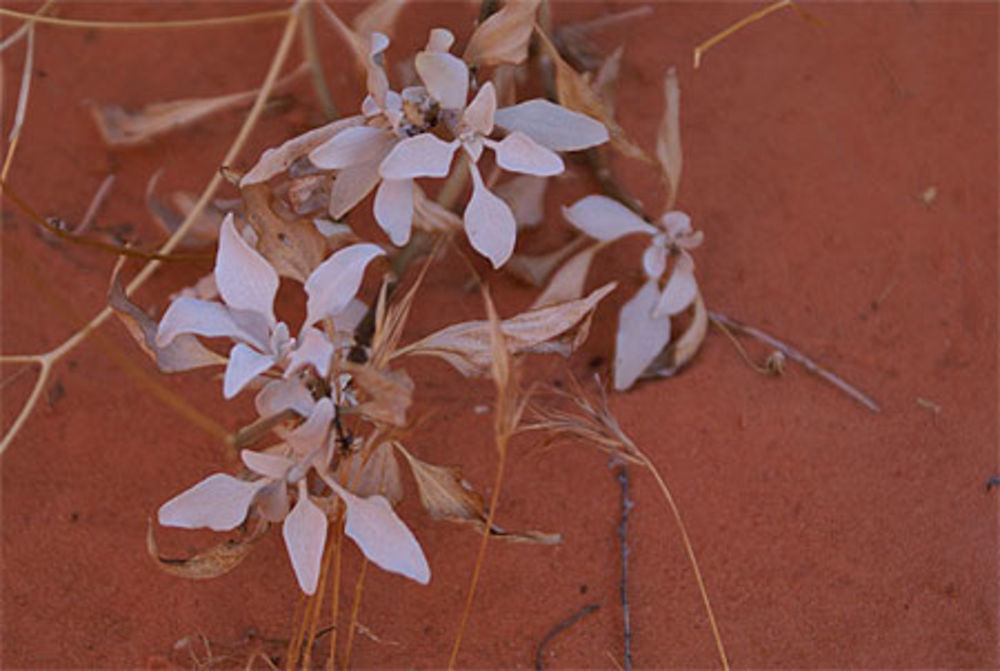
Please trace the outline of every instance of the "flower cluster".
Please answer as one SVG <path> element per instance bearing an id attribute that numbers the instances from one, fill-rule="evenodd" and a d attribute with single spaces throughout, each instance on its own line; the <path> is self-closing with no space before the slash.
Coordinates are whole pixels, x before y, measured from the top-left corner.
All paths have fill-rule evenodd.
<path id="1" fill-rule="evenodd" d="M 256 381 L 268 379 L 256 395 L 256 407 L 264 419 L 289 410 L 298 418 L 298 425 L 286 432 L 281 442 L 261 451 L 243 449 L 239 455 L 250 473 L 242 478 L 217 472 L 164 504 L 158 512 L 161 525 L 227 531 L 241 525 L 251 512 L 271 522 L 283 522 L 283 535 L 294 572 L 303 591 L 311 595 L 316 590 L 328 528 L 328 517 L 341 502 L 346 508 L 345 531 L 371 561 L 383 568 L 426 584 L 430 576 L 427 562 L 413 534 L 393 512 L 389 501 L 379 493 L 351 491 L 349 485 L 337 481 L 338 453 L 333 429 L 339 406 L 352 404 L 351 396 L 329 381 L 337 347 L 347 342 L 360 315 L 353 302 L 367 264 L 385 252 L 372 243 L 355 244 L 333 254 L 313 271 L 304 286 L 308 298 L 307 317 L 297 337 L 291 338 L 288 326 L 276 319 L 273 305 L 279 282 L 276 270 L 237 230 L 231 214 L 222 223 L 214 275 L 222 303 L 181 296 L 171 304 L 160 323 L 155 342 L 165 348 L 177 338 L 188 334 L 233 339 L 224 378 L 224 396 L 229 399 Z M 324 484 L 330 491 L 325 495 L 316 493 Z M 316 322 L 325 322 L 326 329 L 315 328 Z"/>

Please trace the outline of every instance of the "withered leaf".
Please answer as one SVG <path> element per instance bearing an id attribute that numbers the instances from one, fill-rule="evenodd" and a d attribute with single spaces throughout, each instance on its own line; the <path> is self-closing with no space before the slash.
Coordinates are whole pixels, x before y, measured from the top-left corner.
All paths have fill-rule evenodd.
<path id="1" fill-rule="evenodd" d="M 369 364 L 362 365 L 347 361 L 340 363 L 342 371 L 350 374 L 358 386 L 364 391 L 367 398 L 353 409 L 373 422 L 401 427 L 406 425 L 406 412 L 412 402 L 413 383 L 407 372 L 400 370 L 396 371 L 380 370 Z"/>
<path id="2" fill-rule="evenodd" d="M 488 18 L 476 28 L 468 42 L 462 58 L 472 66 L 492 66 L 504 64 L 517 65 L 526 60 L 536 12 L 541 0 L 508 0 L 504 7 Z"/>
<path id="3" fill-rule="evenodd" d="M 652 362 L 645 372 L 645 376 L 670 377 L 676 374 L 694 358 L 706 336 L 709 322 L 708 313 L 702 297 L 699 290 L 693 303 L 694 312 L 690 323 L 682 335 L 671 343 L 658 358 Z"/>
<path id="4" fill-rule="evenodd" d="M 161 570 L 169 574 L 184 578 L 199 580 L 214 578 L 225 574 L 237 567 L 248 555 L 255 545 L 264 536 L 270 525 L 261 518 L 257 518 L 253 528 L 237 538 L 224 541 L 188 559 L 165 558 L 160 555 L 155 539 L 152 520 L 148 520 L 147 539 L 147 552 Z"/>
<path id="5" fill-rule="evenodd" d="M 337 478 L 347 489 L 361 497 L 368 497 L 378 494 L 383 496 L 395 506 L 403 499 L 403 489 L 398 462 L 391 444 L 383 441 L 366 456 L 366 450 L 362 449 L 349 455 L 341 461 L 337 471 Z"/>
<path id="6" fill-rule="evenodd" d="M 561 105 L 571 110 L 585 114 L 603 123 L 610 133 L 612 146 L 622 154 L 631 158 L 648 162 L 650 159 L 640 147 L 632 141 L 606 108 L 599 95 L 582 75 L 575 70 L 563 59 L 550 39 L 542 30 L 538 28 L 537 33 L 556 69 L 556 80 L 557 96 Z"/>
<path id="7" fill-rule="evenodd" d="M 276 175 L 286 171 L 297 160 L 308 155 L 311 151 L 331 138 L 338 133 L 347 128 L 364 124 L 364 115 L 357 115 L 334 121 L 297 136 L 276 147 L 265 150 L 257 162 L 240 180 L 240 187 L 267 181 Z M 320 3 L 321 7 L 326 3 Z"/>
<path id="8" fill-rule="evenodd" d="M 408 461 L 417 484 L 420 498 L 423 505 L 433 518 L 471 525 L 481 533 L 486 523 L 487 513 L 483 497 L 462 477 L 460 468 L 434 465 L 421 460 L 411 454 L 400 444 L 396 441 L 395 446 Z M 561 535 L 537 531 L 517 532 L 508 532 L 495 525 L 490 530 L 491 536 L 512 542 L 527 542 L 545 544 L 555 544 L 561 542 Z"/>
<path id="9" fill-rule="evenodd" d="M 501 329 L 511 354 L 530 352 L 541 353 L 554 352 L 567 356 L 581 344 L 587 335 L 593 312 L 601 300 L 616 287 L 617 283 L 612 282 L 601 287 L 584 298 L 525 312 L 501 322 Z M 394 356 L 413 354 L 439 357 L 445 360 L 467 377 L 488 375 L 493 361 L 490 345 L 490 325 L 488 321 L 479 320 L 456 324 L 445 328 L 397 351 Z"/>
<path id="10" fill-rule="evenodd" d="M 391 37 L 393 33 L 393 28 L 399 13 L 408 0 L 374 0 L 362 11 L 357 14 L 352 22 L 355 33 L 367 41 L 373 33 L 378 32 Z"/>
<path id="11" fill-rule="evenodd" d="M 119 265 L 113 273 L 108 295 L 108 303 L 133 338 L 147 355 L 155 362 L 160 370 L 167 373 L 180 372 L 212 365 L 225 365 L 226 359 L 203 346 L 193 335 L 185 334 L 175 337 L 167 347 L 160 347 L 156 344 L 157 322 L 127 298 L 118 275 Z"/>
<path id="12" fill-rule="evenodd" d="M 656 145 L 656 154 L 663 177 L 669 186 L 669 193 L 665 210 L 673 209 L 677 194 L 682 171 L 682 152 L 680 128 L 680 91 L 675 67 L 670 67 L 667 72 L 664 83 L 665 105 L 664 113 L 658 131 Z"/>
<path id="13" fill-rule="evenodd" d="M 247 220 L 259 237 L 257 249 L 270 263 L 280 275 L 305 283 L 312 272 L 322 261 L 326 246 L 326 240 L 310 220 L 303 219 L 288 222 L 275 213 L 271 206 L 271 189 L 265 184 L 251 184 L 242 188 Z"/>
<path id="14" fill-rule="evenodd" d="M 189 99 L 149 104 L 137 111 L 130 111 L 116 105 L 90 105 L 91 114 L 106 144 L 114 148 L 130 147 L 145 144 L 164 134 L 194 123 L 214 114 L 251 103 L 257 97 L 259 89 L 208 98 Z M 286 85 L 307 69 L 304 65 L 275 83 L 275 90 Z"/>
<path id="15" fill-rule="evenodd" d="M 542 287 L 557 266 L 587 243 L 588 239 L 585 235 L 578 235 L 568 243 L 551 252 L 538 255 L 531 255 L 515 253 L 503 268 L 521 282 L 537 287 Z"/>
<path id="16" fill-rule="evenodd" d="M 579 299 L 583 294 L 585 281 L 594 257 L 608 242 L 598 241 L 578 253 L 568 260 L 553 276 L 543 292 L 532 305 L 531 309 L 538 309 L 564 302 Z"/>

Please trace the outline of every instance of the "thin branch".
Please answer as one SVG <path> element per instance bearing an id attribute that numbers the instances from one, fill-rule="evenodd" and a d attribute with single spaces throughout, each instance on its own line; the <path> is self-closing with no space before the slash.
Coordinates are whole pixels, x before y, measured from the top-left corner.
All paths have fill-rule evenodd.
<path id="1" fill-rule="evenodd" d="M 290 17 L 297 10 L 291 9 L 275 10 L 228 17 L 214 17 L 202 19 L 167 21 L 143 21 L 127 22 L 65 19 L 56 17 L 36 17 L 35 15 L 0 7 L 0 17 L 5 16 L 17 19 L 34 20 L 40 23 L 75 28 L 100 29 L 179 29 L 197 27 L 215 27 L 246 23 L 267 21 Z"/>
<path id="2" fill-rule="evenodd" d="M 367 569 L 370 561 L 363 557 L 361 566 L 355 587 L 354 598 L 345 646 L 343 663 L 342 667 L 345 671 L 350 668 L 350 661 L 355 633 L 358 627 L 358 619 Z M 332 664 L 327 667 L 333 669 Z"/>
<path id="3" fill-rule="evenodd" d="M 537 671 L 543 671 L 545 667 L 544 664 L 544 649 L 555 637 L 584 617 L 600 609 L 599 604 L 589 604 L 581 609 L 565 620 L 559 623 L 549 631 L 539 644 L 536 650 L 535 661 L 535 667 Z"/>
<path id="4" fill-rule="evenodd" d="M 325 119 L 329 122 L 338 118 L 339 114 L 327 82 L 316 38 L 313 10 L 317 3 L 310 1 L 303 11 L 301 27 L 303 56 L 309 67 L 314 92 L 319 102 Z"/>
<path id="5" fill-rule="evenodd" d="M 623 462 L 619 468 L 616 476 L 621 486 L 622 508 L 621 519 L 618 529 L 621 545 L 621 561 L 620 598 L 623 610 L 624 666 L 625 671 L 632 671 L 631 644 L 630 606 L 628 599 L 628 559 L 629 553 L 627 539 L 628 519 L 634 503 L 629 499 L 629 479 L 627 467 Z"/>
<path id="6" fill-rule="evenodd" d="M 704 53 L 714 46 L 745 27 L 762 19 L 774 12 L 789 6 L 793 6 L 793 0 L 778 0 L 778 1 L 766 7 L 743 18 L 707 40 L 698 45 L 694 50 L 693 54 L 694 58 L 694 68 L 699 69 L 701 60 Z"/>
<path id="7" fill-rule="evenodd" d="M 710 311 L 709 315 L 713 321 L 738 332 L 756 339 L 779 351 L 789 359 L 795 361 L 804 367 L 810 372 L 820 377 L 875 413 L 881 413 L 881 408 L 872 398 L 848 383 L 832 372 L 818 364 L 809 357 L 795 348 L 756 328 L 742 323 L 717 311 Z"/>

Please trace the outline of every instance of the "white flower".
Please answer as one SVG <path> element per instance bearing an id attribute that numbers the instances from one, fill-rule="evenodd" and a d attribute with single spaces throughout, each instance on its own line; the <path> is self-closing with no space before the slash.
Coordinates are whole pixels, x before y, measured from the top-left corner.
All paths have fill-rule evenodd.
<path id="1" fill-rule="evenodd" d="M 644 252 L 642 262 L 647 281 L 635 296 L 622 307 L 617 334 L 614 387 L 619 390 L 629 388 L 670 341 L 670 317 L 679 314 L 692 304 L 698 293 L 694 262 L 689 251 L 702 243 L 703 234 L 692 230 L 689 216 L 683 212 L 673 211 L 665 213 L 654 227 L 620 203 L 604 196 L 591 195 L 562 210 L 565 218 L 584 233 L 601 241 L 612 241 L 630 234 L 643 233 L 649 236 L 649 244 Z M 660 284 L 667 272 L 668 256 L 673 256 L 674 262 L 662 290 Z"/>
<path id="2" fill-rule="evenodd" d="M 210 337 L 227 337 L 237 341 L 230 351 L 224 378 L 224 398 L 232 398 L 254 379 L 276 365 L 281 366 L 290 359 L 292 372 L 310 364 L 323 376 L 328 372 L 333 347 L 319 330 L 307 328 L 322 319 L 334 317 L 348 307 L 358 290 L 368 263 L 385 252 L 380 247 L 370 243 L 352 245 L 335 253 L 316 268 L 304 284 L 308 299 L 308 318 L 298 342 L 290 337 L 288 326 L 276 319 L 273 306 L 279 283 L 277 271 L 237 231 L 230 213 L 221 225 L 219 246 L 214 273 L 222 303 L 186 297 L 173 301 L 159 324 L 156 339 L 158 346 L 166 346 L 179 335 L 188 333 Z"/>
<path id="3" fill-rule="evenodd" d="M 471 245 L 499 268 L 511 255 L 516 237 L 516 224 L 509 206 L 487 189 L 476 165 L 485 147 L 495 151 L 498 166 L 508 171 L 544 177 L 562 173 L 565 165 L 555 151 L 577 150 L 605 142 L 609 134 L 601 122 L 540 99 L 498 110 L 494 84 L 487 82 L 468 105 L 469 68 L 462 60 L 448 52 L 455 39 L 447 30 L 434 29 L 424 50 L 417 54 L 414 64 L 424 86 L 407 88 L 400 96 L 390 91 L 378 57 L 389 42 L 383 35 L 373 35 L 368 81 L 369 93 L 362 110 L 369 119 L 366 125 L 346 129 L 310 153 L 310 160 L 321 169 L 338 170 L 331 195 L 331 215 L 341 218 L 378 184 L 373 208 L 375 219 L 396 246 L 407 243 L 411 232 L 414 210 L 414 178 L 447 176 L 459 146 L 467 153 L 474 191 L 462 217 Z M 444 127 L 453 137 L 449 142 L 429 132 L 433 127 Z M 501 141 L 490 139 L 496 125 L 509 131 Z"/>
<path id="4" fill-rule="evenodd" d="M 358 497 L 339 485 L 328 473 L 332 452 L 330 429 L 336 411 L 330 399 L 325 397 L 316 403 L 308 419 L 287 436 L 287 442 L 265 452 L 242 450 L 240 459 L 258 477 L 248 482 L 223 473 L 213 474 L 164 504 L 157 513 L 161 525 L 193 529 L 205 527 L 218 531 L 232 530 L 244 521 L 252 505 L 256 505 L 264 518 L 272 522 L 283 521 L 282 533 L 288 555 L 300 587 L 307 595 L 315 593 L 322 568 L 322 558 L 328 530 L 327 505 L 310 494 L 307 476 L 311 468 L 330 486 L 334 496 L 346 504 L 346 532 L 358 545 L 367 558 L 386 570 L 404 575 L 424 585 L 430 580 L 430 571 L 421 548 L 412 533 L 392 510 L 387 500 L 380 496 Z M 290 512 L 288 498 L 291 491 L 297 492 L 297 500 Z"/>

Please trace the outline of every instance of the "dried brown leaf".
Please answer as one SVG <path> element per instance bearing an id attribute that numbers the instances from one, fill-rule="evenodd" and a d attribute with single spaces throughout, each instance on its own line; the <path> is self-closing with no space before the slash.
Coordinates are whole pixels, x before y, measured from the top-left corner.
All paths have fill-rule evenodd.
<path id="1" fill-rule="evenodd" d="M 545 213 L 545 194 L 548 184 L 549 178 L 526 174 L 519 174 L 509 179 L 494 189 L 494 193 L 508 204 L 519 227 L 530 226 L 535 226 L 543 221 Z"/>
<path id="2" fill-rule="evenodd" d="M 315 268 L 322 262 L 327 242 L 310 220 L 303 219 L 287 222 L 272 210 L 270 188 L 265 184 L 251 184 L 242 188 L 247 220 L 259 237 L 257 249 L 270 263 L 280 275 L 294 279 L 304 283 Z"/>
<path id="3" fill-rule="evenodd" d="M 706 336 L 709 322 L 708 312 L 699 290 L 693 304 L 694 312 L 690 323 L 684 333 L 667 347 L 662 355 L 652 362 L 645 374 L 646 376 L 663 377 L 670 377 L 674 375 L 690 362 L 698 351 Z"/>
<path id="4" fill-rule="evenodd" d="M 526 60 L 536 13 L 541 0 L 508 0 L 505 6 L 478 26 L 468 41 L 463 57 L 466 62 L 474 66 L 492 66 L 504 64 L 518 65 Z"/>
<path id="5" fill-rule="evenodd" d="M 352 453 L 341 461 L 337 471 L 337 478 L 352 492 L 364 498 L 377 494 L 384 496 L 395 506 L 403 499 L 403 489 L 398 462 L 391 443 L 382 442 L 369 452 L 363 449 Z"/>
<path id="6" fill-rule="evenodd" d="M 183 334 L 177 337 L 167 347 L 160 347 L 156 345 L 157 322 L 127 298 L 118 275 L 120 263 L 113 273 L 108 295 L 108 303 L 133 338 L 142 349 L 157 365 L 162 372 L 168 373 L 185 371 L 212 365 L 225 365 L 226 359 L 203 346 L 193 335 Z"/>
<path id="7" fill-rule="evenodd" d="M 555 269 L 568 257 L 577 251 L 588 242 L 589 238 L 583 235 L 578 235 L 568 243 L 549 253 L 538 255 L 514 254 L 503 269 L 522 282 L 537 287 L 542 287 Z"/>
<path id="8" fill-rule="evenodd" d="M 397 371 L 380 370 L 369 364 L 361 365 L 345 360 L 341 365 L 341 370 L 351 375 L 356 383 L 368 398 L 353 409 L 371 421 L 401 427 L 406 425 L 406 412 L 412 403 L 413 382 L 407 373 L 401 370 Z"/>
<path id="9" fill-rule="evenodd" d="M 408 0 L 376 0 L 369 3 L 365 9 L 356 15 L 352 22 L 354 31 L 358 36 L 367 41 L 373 33 L 380 32 L 391 38 L 398 14 Z"/>
<path id="10" fill-rule="evenodd" d="M 328 175 L 307 175 L 291 180 L 288 186 L 287 196 L 293 212 L 298 215 L 305 215 L 318 212 L 325 213 L 329 205 L 332 180 Z"/>
<path id="11" fill-rule="evenodd" d="M 682 171 L 682 150 L 680 128 L 680 91 L 675 67 L 670 67 L 667 72 L 664 83 L 665 105 L 664 113 L 658 132 L 656 144 L 656 155 L 664 180 L 668 183 L 669 189 L 666 210 L 674 209 Z"/>
<path id="12" fill-rule="evenodd" d="M 393 443 L 408 461 L 417 484 L 420 498 L 423 505 L 433 518 L 471 525 L 475 529 L 481 534 L 486 524 L 487 514 L 483 497 L 462 477 L 460 468 L 434 465 L 416 458 L 399 443 Z M 536 531 L 508 532 L 494 525 L 490 530 L 490 536 L 513 542 L 527 542 L 545 544 L 553 544 L 561 542 L 561 535 Z"/>
<path id="13" fill-rule="evenodd" d="M 269 523 L 258 517 L 253 528 L 238 538 L 226 540 L 188 559 L 165 558 L 160 555 L 155 539 L 152 520 L 148 521 L 147 540 L 147 552 L 160 569 L 169 574 L 184 578 L 200 580 L 213 578 L 226 574 L 241 563 L 269 528 Z"/>
<path id="14" fill-rule="evenodd" d="M 585 282 L 594 257 L 607 243 L 602 241 L 589 246 L 569 259 L 553 276 L 543 292 L 532 305 L 530 309 L 539 309 L 560 303 L 579 299 L 583 294 Z"/>
<path id="15" fill-rule="evenodd" d="M 297 160 L 307 155 L 314 149 L 346 128 L 362 125 L 364 121 L 363 114 L 340 119 L 297 136 L 276 147 L 265 150 L 257 162 L 240 180 L 241 187 L 266 181 L 287 170 Z"/>
<path id="16" fill-rule="evenodd" d="M 593 312 L 600 301 L 618 285 L 613 282 L 603 286 L 584 298 L 525 312 L 501 322 L 501 328 L 508 349 L 513 355 L 528 352 L 543 353 L 555 352 L 566 356 L 579 346 L 586 337 Z M 393 356 L 412 354 L 438 357 L 445 360 L 467 377 L 488 375 L 492 365 L 490 322 L 481 320 L 456 324 L 436 332 L 417 342 L 400 349 Z"/>
<path id="17" fill-rule="evenodd" d="M 100 105 L 93 103 L 89 105 L 91 114 L 106 144 L 114 148 L 137 146 L 150 142 L 160 136 L 224 111 L 252 103 L 260 91 L 255 89 L 247 91 L 208 98 L 189 99 L 149 104 L 139 110 L 131 111 L 116 105 Z M 274 89 L 282 87 L 304 72 L 305 68 L 301 67 L 276 83 Z"/>
<path id="18" fill-rule="evenodd" d="M 170 194 L 168 204 L 155 195 L 155 188 L 160 174 L 159 170 L 149 181 L 146 192 L 146 204 L 154 219 L 168 236 L 174 234 L 194 206 L 196 199 L 191 193 L 180 191 Z M 200 213 L 185 235 L 182 244 L 194 247 L 202 247 L 214 244 L 218 239 L 219 231 L 225 212 L 209 203 Z"/>
<path id="19" fill-rule="evenodd" d="M 624 51 L 624 45 L 620 45 L 614 52 L 602 61 L 591 82 L 591 87 L 596 91 L 609 115 L 614 117 L 616 113 L 617 99 L 617 89 L 621 66 L 621 62 Z"/>
<path id="20" fill-rule="evenodd" d="M 556 80 L 557 96 L 561 105 L 567 108 L 587 115 L 603 123 L 610 133 L 612 146 L 622 154 L 631 158 L 648 162 L 649 158 L 643 150 L 629 138 L 624 130 L 620 127 L 606 108 L 600 97 L 587 80 L 564 60 L 548 36 L 540 29 L 535 29 L 556 69 Z"/>

